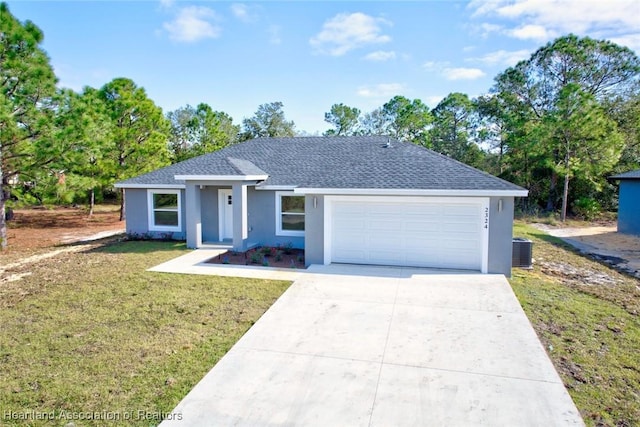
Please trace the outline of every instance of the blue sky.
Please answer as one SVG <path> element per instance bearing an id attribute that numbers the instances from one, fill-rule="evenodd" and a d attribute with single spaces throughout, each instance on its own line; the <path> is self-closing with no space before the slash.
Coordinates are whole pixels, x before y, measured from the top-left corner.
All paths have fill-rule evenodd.
<path id="1" fill-rule="evenodd" d="M 251 1 L 245 2 L 165 0 L 159 1 L 33 1 L 8 1 L 9 9 L 20 21 L 31 20 L 46 34 L 44 44 L 62 86 L 78 90 L 87 85 L 97 88 L 117 77 L 131 77 L 166 112 L 188 104 L 206 103 L 231 115 L 236 124 L 253 115 L 260 104 L 281 100 L 287 119 L 295 121 L 297 130 L 310 133 L 321 132 L 329 128 L 323 117 L 333 103 L 344 103 L 368 113 L 396 95 L 422 99 L 431 109 L 450 92 L 464 92 L 474 97 L 489 91 L 496 75 L 556 37 L 569 33 L 611 40 L 640 52 L 640 0 L 522 0 L 319 2 L 297 1 Z"/>

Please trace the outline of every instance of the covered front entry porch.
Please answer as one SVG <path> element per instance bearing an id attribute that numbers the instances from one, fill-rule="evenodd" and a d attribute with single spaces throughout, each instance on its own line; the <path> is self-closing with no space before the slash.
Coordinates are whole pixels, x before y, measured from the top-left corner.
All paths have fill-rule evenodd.
<path id="1" fill-rule="evenodd" d="M 234 251 L 245 251 L 257 243 L 249 241 L 248 213 L 248 203 L 247 190 L 261 181 L 256 176 L 228 177 L 202 177 L 196 176 L 197 179 L 185 179 L 186 231 L 186 243 L 189 248 L 201 248 L 212 243 L 230 244 Z"/>

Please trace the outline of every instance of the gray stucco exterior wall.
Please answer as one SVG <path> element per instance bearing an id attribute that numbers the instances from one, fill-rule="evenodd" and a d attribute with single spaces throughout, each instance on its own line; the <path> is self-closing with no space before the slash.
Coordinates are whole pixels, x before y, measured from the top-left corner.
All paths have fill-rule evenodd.
<path id="1" fill-rule="evenodd" d="M 305 249 L 305 261 L 307 265 L 324 263 L 324 211 L 325 199 L 323 195 L 305 195 L 305 236 L 276 236 L 276 191 L 257 190 L 252 187 L 247 187 L 247 213 L 248 237 L 246 241 L 248 245 L 267 245 L 271 246 L 291 244 L 297 248 Z M 511 275 L 512 239 L 514 204 L 514 197 L 490 197 L 490 205 L 488 253 L 488 273 Z M 186 240 L 186 228 L 191 220 L 194 224 L 190 225 L 201 230 L 202 242 L 219 242 L 218 189 L 231 187 L 206 186 L 201 189 L 196 185 L 192 185 L 191 193 L 192 204 L 197 207 L 199 212 L 186 212 L 187 203 L 185 191 L 181 189 L 182 231 L 171 233 L 173 239 Z M 149 232 L 148 220 L 147 189 L 126 189 L 127 215 L 126 231 L 131 234 L 148 235 L 158 238 L 167 236 L 167 232 Z M 640 184 L 631 194 L 631 198 L 640 198 Z M 626 195 L 623 190 L 621 185 L 621 194 Z"/>
<path id="2" fill-rule="evenodd" d="M 147 194 L 147 189 L 125 189 L 126 228 L 126 233 L 131 235 L 138 234 L 144 234 L 148 232 L 148 217 Z"/>
<path id="3" fill-rule="evenodd" d="M 324 264 L 324 196 L 320 195 L 307 195 L 305 201 L 305 263 L 307 266 L 313 264 Z"/>
<path id="4" fill-rule="evenodd" d="M 488 265 L 488 273 L 503 274 L 507 277 L 511 277 L 512 259 L 512 252 L 514 201 L 514 197 L 490 197 L 490 203 Z M 500 210 L 500 200 L 502 200 L 502 205 Z"/>
<path id="5" fill-rule="evenodd" d="M 621 180 L 620 183 L 619 198 L 618 221 L 618 232 L 628 234 L 640 236 L 640 179 L 635 179 L 633 180 Z"/>
<path id="6" fill-rule="evenodd" d="M 187 235 L 186 237 L 187 241 L 186 243 L 188 248 L 197 248 L 201 246 L 202 242 L 202 226 L 201 191 L 198 185 L 186 183 L 184 203 L 187 210 L 187 214 L 185 218 Z"/>
<path id="7" fill-rule="evenodd" d="M 139 189 L 125 188 L 126 229 L 126 233 L 130 235 L 145 235 L 154 238 L 165 238 L 168 236 L 173 239 L 178 240 L 184 240 L 186 236 L 185 228 L 186 212 L 184 201 L 184 190 L 179 191 L 182 202 L 181 207 L 181 213 L 182 223 L 180 232 L 150 231 L 148 221 L 148 189 Z M 152 190 L 162 191 L 161 189 L 148 188 Z"/>
<path id="8" fill-rule="evenodd" d="M 126 230 L 128 234 L 146 235 L 156 238 L 161 238 L 171 234 L 173 239 L 180 240 L 186 240 L 186 226 L 196 227 L 202 233 L 202 242 L 219 242 L 219 230 L 218 189 L 231 189 L 231 186 L 204 186 L 201 190 L 198 183 L 194 184 L 190 183 L 191 201 L 187 202 L 185 190 L 180 190 L 181 204 L 182 232 L 161 232 L 149 231 L 148 216 L 148 202 L 147 189 L 135 189 L 129 188 L 125 190 L 127 215 Z M 252 187 L 247 187 L 247 194 L 248 212 L 247 210 L 248 230 L 247 244 L 252 245 L 267 245 L 271 246 L 291 244 L 296 248 L 304 249 L 305 245 L 305 237 L 291 236 L 276 236 L 276 196 L 274 191 L 256 190 Z M 320 229 L 322 226 L 322 218 L 320 217 Z M 187 211 L 189 203 L 193 206 Z M 194 245 L 198 242 L 190 242 Z M 194 210 L 194 206 L 199 206 Z"/>
<path id="9" fill-rule="evenodd" d="M 290 243 L 296 248 L 303 249 L 305 246 L 305 237 L 291 236 L 276 236 L 276 195 L 275 191 L 259 190 L 249 186 L 247 195 L 248 203 L 248 240 L 250 244 L 269 245 L 267 246 L 285 245 Z M 308 234 L 308 228 L 307 219 L 305 216 L 305 234 Z"/>
<path id="10" fill-rule="evenodd" d="M 218 187 L 206 186 L 201 191 L 201 206 L 202 212 L 201 216 L 202 222 L 202 236 L 203 242 L 220 242 L 219 233 L 218 190 L 223 187 Z"/>
<path id="11" fill-rule="evenodd" d="M 489 197 L 489 227 L 488 250 L 488 273 L 503 274 L 507 277 L 511 277 L 512 249 L 512 237 L 514 206 L 514 197 Z M 305 259 L 307 264 L 324 264 L 324 210 L 325 198 L 320 195 L 306 195 L 306 224 L 305 247 Z M 317 208 L 313 208 L 314 196 L 316 200 Z"/>

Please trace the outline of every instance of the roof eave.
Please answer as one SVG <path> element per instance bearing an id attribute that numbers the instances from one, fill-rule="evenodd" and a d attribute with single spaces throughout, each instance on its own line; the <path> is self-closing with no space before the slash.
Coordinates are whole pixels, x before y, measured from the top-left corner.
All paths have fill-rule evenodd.
<path id="1" fill-rule="evenodd" d="M 293 192 L 303 194 L 317 194 L 340 195 L 374 195 L 378 196 L 382 195 L 395 196 L 446 196 L 469 197 L 528 197 L 528 190 L 524 189 L 519 190 L 515 189 L 511 190 L 492 190 L 488 189 L 484 190 L 436 189 L 377 189 L 355 188 L 295 188 Z"/>
<path id="2" fill-rule="evenodd" d="M 268 179 L 269 175 L 176 175 L 173 177 L 177 180 L 192 181 L 236 181 L 263 181 Z"/>
<path id="3" fill-rule="evenodd" d="M 629 176 L 613 176 L 606 178 L 611 181 L 621 181 L 636 180 L 640 180 L 640 175 L 639 177 Z"/>
<path id="4" fill-rule="evenodd" d="M 115 183 L 114 186 L 116 188 L 121 188 L 125 189 L 129 188 L 132 189 L 184 189 L 186 185 L 182 184 L 164 184 L 142 183 Z"/>
<path id="5" fill-rule="evenodd" d="M 298 187 L 294 185 L 267 185 L 261 184 L 257 186 L 256 185 L 256 190 L 269 191 L 293 191 L 293 190 Z"/>

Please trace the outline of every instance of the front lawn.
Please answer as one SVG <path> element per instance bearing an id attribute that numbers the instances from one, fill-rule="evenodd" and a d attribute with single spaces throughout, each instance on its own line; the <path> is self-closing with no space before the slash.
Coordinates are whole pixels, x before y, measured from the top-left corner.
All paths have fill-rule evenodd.
<path id="1" fill-rule="evenodd" d="M 527 315 L 556 367 L 587 425 L 608 426 L 640 426 L 640 321 L 638 315 L 640 311 L 640 281 L 618 273 L 610 268 L 574 252 L 559 240 L 520 222 L 514 229 L 514 236 L 530 238 L 534 243 L 534 270 L 514 269 L 511 284 Z"/>
<path id="2" fill-rule="evenodd" d="M 0 425 L 64 425 L 74 416 L 98 420 L 75 420 L 76 425 L 155 425 L 163 413 L 168 413 L 282 293 L 289 286 L 289 282 L 207 276 L 181 275 L 146 272 L 147 268 L 183 254 L 184 244 L 161 242 L 121 242 L 83 252 L 65 254 L 23 267 L 28 275 L 17 281 L 0 284 Z M 32 420 L 38 416 L 48 417 L 52 412 L 57 420 Z"/>
<path id="3" fill-rule="evenodd" d="M 160 242 L 121 242 L 82 252 L 64 254 L 10 271 L 23 279 L 0 284 L 0 425 L 65 425 L 70 416 L 93 417 L 98 420 L 75 420 L 75 425 L 154 425 L 171 410 L 288 286 L 289 282 L 152 273 L 145 269 L 186 252 L 183 244 Z M 519 222 L 513 234 L 534 240 L 535 268 L 531 271 L 515 269 L 510 283 L 588 425 L 632 426 L 640 424 L 640 282 L 571 251 L 558 240 Z M 47 417 L 52 413 L 58 420 L 23 420 L 10 417 Z"/>

